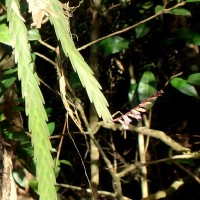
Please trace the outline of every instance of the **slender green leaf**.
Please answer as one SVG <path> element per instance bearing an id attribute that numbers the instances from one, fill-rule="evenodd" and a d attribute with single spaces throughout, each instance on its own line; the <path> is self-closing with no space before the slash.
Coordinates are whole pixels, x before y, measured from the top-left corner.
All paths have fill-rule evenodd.
<path id="1" fill-rule="evenodd" d="M 195 74 L 191 74 L 187 79 L 187 82 L 193 85 L 200 86 L 200 73 L 193 73 Z"/>
<path id="2" fill-rule="evenodd" d="M 63 11 L 62 6 L 58 1 L 53 0 L 49 0 L 51 9 L 58 17 L 55 16 L 50 13 L 50 20 L 54 27 L 57 37 L 61 42 L 62 47 L 64 52 L 66 56 L 68 56 L 75 72 L 77 72 L 77 73 L 82 84 L 86 89 L 86 91 L 91 102 L 94 103 L 98 116 L 104 118 L 102 119 L 106 122 L 111 121 L 112 117 L 108 109 L 108 103 L 103 94 L 101 91 L 101 87 L 97 80 L 95 78 L 91 69 L 88 65 L 84 60 L 82 56 L 76 48 L 72 38 L 71 36 L 69 23 L 68 18 L 64 15 Z"/>
<path id="3" fill-rule="evenodd" d="M 195 87 L 190 84 L 185 80 L 181 78 L 176 78 L 178 77 L 174 78 L 170 81 L 170 82 L 172 86 L 181 92 L 189 96 L 198 97 L 197 91 L 196 91 Z"/>
<path id="4" fill-rule="evenodd" d="M 102 48 L 105 55 L 108 55 L 120 52 L 123 50 L 128 48 L 129 42 L 129 41 L 121 37 L 117 36 L 112 36 L 114 37 L 110 37 L 104 40 L 99 43 L 101 48 Z"/>
<path id="5" fill-rule="evenodd" d="M 144 23 L 142 24 L 141 24 L 135 28 L 136 38 L 142 38 L 144 36 L 150 31 L 151 27 L 145 23 Z"/>
<path id="6" fill-rule="evenodd" d="M 23 17 L 20 15 L 19 6 L 19 2 L 16 0 L 6 0 L 7 12 L 7 18 L 9 22 L 9 26 L 10 34 L 12 37 L 12 45 L 15 50 L 15 60 L 18 64 L 18 77 L 20 81 L 21 79 L 22 96 L 25 100 L 25 107 L 26 115 L 28 115 L 28 124 L 29 130 L 32 135 L 32 143 L 34 147 L 34 159 L 36 163 L 36 176 L 38 180 L 38 189 L 40 196 L 40 200 L 53 200 L 57 199 L 57 193 L 55 187 L 56 180 L 53 168 L 54 163 L 51 154 L 51 144 L 49 138 L 49 132 L 47 124 L 47 117 L 44 106 L 44 100 L 41 92 L 39 86 L 39 80 L 36 73 L 34 69 L 34 62 L 33 62 L 30 50 L 30 45 L 28 41 L 28 32 L 26 27 L 23 21 Z"/>
<path id="7" fill-rule="evenodd" d="M 144 101 L 145 100 L 149 97 L 156 93 L 157 89 L 157 83 L 156 79 L 154 75 L 151 71 L 147 70 L 149 71 L 145 71 L 142 76 L 138 86 L 138 94 L 140 102 Z"/>
<path id="8" fill-rule="evenodd" d="M 0 24 L 0 43 L 3 43 L 7 45 L 10 45 L 10 33 L 8 28 L 6 24 Z"/>
<path id="9" fill-rule="evenodd" d="M 177 8 L 173 9 L 165 13 L 176 15 L 189 16 L 191 16 L 191 14 L 187 9 L 181 8 Z"/>
<path id="10" fill-rule="evenodd" d="M 129 102 L 132 102 L 133 98 L 134 95 L 136 91 L 137 85 L 136 83 L 131 83 L 130 86 L 128 94 L 129 100 Z"/>
<path id="11" fill-rule="evenodd" d="M 60 160 L 60 163 L 71 166 L 73 165 L 67 160 Z"/>
<path id="12" fill-rule="evenodd" d="M 200 2 L 200 0 L 187 0 L 184 2 L 188 3 L 199 2 Z"/>

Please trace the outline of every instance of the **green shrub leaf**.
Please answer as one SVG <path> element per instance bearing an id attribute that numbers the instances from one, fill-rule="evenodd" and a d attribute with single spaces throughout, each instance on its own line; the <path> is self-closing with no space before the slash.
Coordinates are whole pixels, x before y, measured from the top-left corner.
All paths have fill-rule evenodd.
<path id="1" fill-rule="evenodd" d="M 188 77 L 187 82 L 193 85 L 200 86 L 200 73 L 195 73 L 193 74 L 192 74 Z"/>
<path id="2" fill-rule="evenodd" d="M 0 83 L 0 96 L 2 96 L 7 89 L 14 83 L 17 77 L 17 69 L 15 68 L 13 69 L 5 70 L 2 75 L 0 75 L 1 82 Z"/>
<path id="3" fill-rule="evenodd" d="M 176 78 L 178 77 L 174 78 L 170 81 L 170 82 L 172 86 L 181 92 L 189 96 L 198 97 L 197 91 L 196 91 L 195 87 L 190 84 L 185 80 L 181 78 Z"/>
<path id="4" fill-rule="evenodd" d="M 160 5 L 157 5 L 155 9 L 155 12 L 156 14 L 161 13 L 164 11 L 164 7 Z"/>
<path id="5" fill-rule="evenodd" d="M 142 76 L 139 83 L 138 88 L 138 94 L 140 102 L 144 101 L 146 99 L 156 93 L 157 89 L 156 90 L 157 85 L 155 76 L 154 75 L 151 71 L 147 70 L 149 71 L 145 71 Z"/>
<path id="6" fill-rule="evenodd" d="M 187 0 L 184 2 L 188 3 L 199 2 L 200 2 L 200 0 Z"/>
<path id="7" fill-rule="evenodd" d="M 150 31 L 151 27 L 149 26 L 145 23 L 141 24 L 135 28 L 136 38 L 142 38 L 144 36 Z"/>
<path id="8" fill-rule="evenodd" d="M 173 9 L 165 13 L 176 15 L 189 16 L 191 16 L 191 13 L 187 10 L 183 8 L 177 8 Z"/>
<path id="9" fill-rule="evenodd" d="M 128 48 L 129 42 L 129 41 L 121 37 L 117 36 L 112 36 L 114 37 L 110 37 L 106 39 L 105 39 L 99 43 L 101 48 L 102 48 L 105 55 L 108 55 L 120 52 L 123 50 Z"/>

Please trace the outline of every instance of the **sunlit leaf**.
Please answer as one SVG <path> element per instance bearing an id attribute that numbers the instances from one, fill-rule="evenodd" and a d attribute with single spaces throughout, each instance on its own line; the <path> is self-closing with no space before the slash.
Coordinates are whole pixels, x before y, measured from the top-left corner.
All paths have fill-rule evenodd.
<path id="1" fill-rule="evenodd" d="M 0 24 L 0 43 L 3 43 L 7 45 L 10 45 L 10 39 L 11 41 L 10 37 L 10 33 L 8 28 L 6 24 Z"/>
<path id="2" fill-rule="evenodd" d="M 187 82 L 193 85 L 195 85 L 200 86 L 200 73 L 193 73 L 195 74 L 191 74 L 187 79 Z"/>
<path id="3" fill-rule="evenodd" d="M 9 29 L 11 37 L 12 45 L 15 51 L 15 60 L 18 65 L 18 77 L 21 82 L 21 90 L 22 96 L 25 100 L 25 111 L 28 118 L 28 126 L 31 133 L 31 137 L 32 143 L 34 147 L 34 159 L 36 163 L 36 176 L 38 180 L 38 190 L 40 194 L 40 200 L 47 200 L 45 199 L 53 200 L 57 199 L 57 192 L 55 187 L 56 179 L 53 167 L 53 161 L 52 157 L 51 152 L 52 147 L 49 138 L 49 132 L 47 124 L 47 115 L 44 106 L 44 100 L 43 96 L 39 87 L 39 79 L 34 69 L 34 64 L 31 53 L 30 49 L 30 45 L 28 41 L 28 32 L 23 20 L 24 20 L 20 14 L 19 3 L 17 0 L 6 0 L 7 14 L 7 18 L 9 22 Z"/>
<path id="4" fill-rule="evenodd" d="M 135 28 L 136 38 L 142 38 L 144 36 L 150 31 L 151 27 L 149 26 L 145 23 L 141 24 Z"/>
<path id="5" fill-rule="evenodd" d="M 170 82 L 172 86 L 181 92 L 189 96 L 198 97 L 197 91 L 196 90 L 194 86 L 190 84 L 184 79 L 175 77 L 176 78 L 173 78 Z"/>
<path id="6" fill-rule="evenodd" d="M 147 70 L 149 71 L 145 71 L 142 76 L 139 83 L 138 88 L 138 94 L 139 100 L 142 102 L 143 101 L 152 95 L 156 93 L 157 89 L 157 83 L 156 79 L 154 75 L 151 71 Z"/>
<path id="7" fill-rule="evenodd" d="M 166 13 L 175 15 L 190 16 L 191 16 L 191 14 L 187 9 L 181 8 L 176 8 L 174 9 L 173 9 L 169 11 L 166 12 Z"/>
<path id="8" fill-rule="evenodd" d="M 127 40 L 121 37 L 117 36 L 112 36 L 114 37 L 110 37 L 104 40 L 99 43 L 105 55 L 108 55 L 120 52 L 125 49 L 127 49 L 129 44 L 129 40 Z"/>

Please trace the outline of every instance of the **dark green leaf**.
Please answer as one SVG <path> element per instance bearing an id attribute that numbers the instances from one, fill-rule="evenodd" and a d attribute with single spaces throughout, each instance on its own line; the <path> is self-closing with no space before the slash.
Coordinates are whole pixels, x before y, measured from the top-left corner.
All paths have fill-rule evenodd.
<path id="1" fill-rule="evenodd" d="M 129 102 L 132 102 L 134 94 L 135 94 L 137 85 L 136 83 L 131 83 L 128 94 L 129 100 Z"/>
<path id="2" fill-rule="evenodd" d="M 15 68 L 11 68 L 13 69 L 5 70 L 3 73 L 0 78 L 1 79 L 0 86 L 0 96 L 2 96 L 7 89 L 13 84 L 17 77 L 17 69 Z"/>
<path id="3" fill-rule="evenodd" d="M 193 35 L 192 40 L 193 44 L 200 45 L 200 34 L 196 33 L 193 33 Z"/>
<path id="4" fill-rule="evenodd" d="M 28 40 L 31 41 L 40 40 L 41 38 L 40 34 L 38 30 L 39 29 L 32 29 L 28 31 Z"/>
<path id="5" fill-rule="evenodd" d="M 178 77 L 174 78 L 170 81 L 170 82 L 172 86 L 181 92 L 189 96 L 198 97 L 197 91 L 196 91 L 195 87 L 190 84 L 185 80 L 181 78 L 176 78 Z"/>
<path id="6" fill-rule="evenodd" d="M 196 73 L 192 74 L 188 77 L 187 82 L 193 85 L 195 85 L 200 86 L 200 73 Z"/>
<path id="7" fill-rule="evenodd" d="M 165 12 L 171 14 L 176 15 L 190 16 L 191 16 L 191 13 L 187 10 L 183 8 L 176 8 L 167 12 Z"/>
<path id="8" fill-rule="evenodd" d="M 108 55 L 120 52 L 125 49 L 127 49 L 129 44 L 129 40 L 127 40 L 123 38 L 118 36 L 113 36 L 115 37 L 110 37 L 104 40 L 99 43 L 101 48 L 102 48 L 105 55 Z"/>
<path id="9" fill-rule="evenodd" d="M 138 86 L 138 93 L 139 99 L 141 102 L 145 100 L 149 97 L 156 93 L 157 89 L 155 88 L 157 88 L 157 84 L 156 79 L 154 75 L 151 71 L 150 72 L 149 70 L 144 72 Z"/>
<path id="10" fill-rule="evenodd" d="M 191 43 L 192 42 L 193 44 L 200 45 L 200 34 L 197 33 L 190 29 L 178 29 L 180 30 L 176 31 L 176 33 L 175 33 L 177 38 L 179 38 L 183 39 L 187 42 Z"/>
<path id="11" fill-rule="evenodd" d="M 160 5 L 157 5 L 155 9 L 155 13 L 157 14 L 158 13 L 162 13 L 164 11 L 164 7 Z"/>
<path id="12" fill-rule="evenodd" d="M 70 74 L 69 83 L 70 81 L 70 86 L 71 86 L 73 90 L 75 90 L 82 85 L 81 84 L 79 77 L 76 72 L 72 71 Z"/>
<path id="13" fill-rule="evenodd" d="M 145 23 L 141 24 L 135 28 L 136 38 L 142 38 L 144 36 L 150 31 L 151 27 L 149 26 Z"/>

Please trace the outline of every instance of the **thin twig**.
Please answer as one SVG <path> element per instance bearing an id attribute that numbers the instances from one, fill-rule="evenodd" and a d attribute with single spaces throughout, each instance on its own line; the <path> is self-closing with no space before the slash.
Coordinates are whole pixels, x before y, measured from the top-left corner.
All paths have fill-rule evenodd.
<path id="1" fill-rule="evenodd" d="M 50 63 L 55 67 L 57 67 L 57 64 L 47 57 L 37 52 L 34 52 L 36 55 L 42 58 Z"/>
<path id="2" fill-rule="evenodd" d="M 69 189 L 80 191 L 86 192 L 88 193 L 92 193 L 92 190 L 90 189 L 85 189 L 81 187 L 71 185 L 58 183 L 55 185 Z M 105 196 L 115 198 L 116 194 L 111 192 L 106 191 L 102 191 L 98 190 L 98 194 L 102 196 Z M 131 200 L 130 198 L 123 196 L 124 200 Z"/>
<path id="3" fill-rule="evenodd" d="M 140 25 L 157 17 L 164 13 L 166 13 L 178 7 L 184 6 L 185 4 L 185 2 L 179 2 L 179 3 L 172 7 L 159 12 L 152 16 L 137 23 L 124 29 L 117 31 L 106 36 L 102 37 L 87 44 L 77 49 L 80 51 L 94 44 L 103 40 L 112 36 L 114 36 L 128 31 Z"/>
<path id="4" fill-rule="evenodd" d="M 162 131 L 155 130 L 153 129 L 149 129 L 145 127 L 138 127 L 131 125 L 129 125 L 129 131 L 134 132 L 141 134 L 147 135 L 158 139 L 165 143 L 166 144 L 174 150 L 182 152 L 181 151 L 185 152 L 190 151 L 190 149 L 186 147 L 184 147 L 178 143 L 168 136 Z M 98 124 L 105 128 L 114 130 L 122 130 L 122 125 L 120 124 L 113 124 L 115 123 L 106 124 L 102 122 L 101 122 Z"/>
<path id="5" fill-rule="evenodd" d="M 178 167 L 184 171 L 190 176 L 199 184 L 200 184 L 200 179 L 197 177 L 199 176 L 197 176 L 191 172 L 182 165 L 176 161 L 174 160 L 173 159 L 173 163 L 178 166 Z"/>
<path id="6" fill-rule="evenodd" d="M 38 42 L 39 42 L 43 45 L 52 50 L 56 52 L 56 48 L 52 46 L 41 40 L 38 40 Z"/>
<path id="7" fill-rule="evenodd" d="M 147 166 L 157 164 L 163 162 L 176 160 L 187 159 L 200 159 L 200 155 L 199 152 L 194 152 L 190 154 L 177 155 L 166 158 L 161 159 L 153 161 L 145 162 L 147 163 L 142 163 L 136 162 L 138 163 L 132 164 L 130 165 L 120 172 L 118 174 L 119 177 L 123 177 L 129 173 L 132 172 L 138 168 L 142 167 L 143 166 Z"/>
<path id="8" fill-rule="evenodd" d="M 61 150 L 61 149 L 63 142 L 64 137 L 61 137 L 60 140 L 58 148 L 58 152 L 56 157 L 56 161 L 55 168 L 56 169 L 58 162 Z M 65 117 L 64 126 L 63 125 L 62 136 L 63 136 L 66 130 L 67 118 L 68 117 Z"/>

